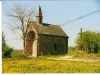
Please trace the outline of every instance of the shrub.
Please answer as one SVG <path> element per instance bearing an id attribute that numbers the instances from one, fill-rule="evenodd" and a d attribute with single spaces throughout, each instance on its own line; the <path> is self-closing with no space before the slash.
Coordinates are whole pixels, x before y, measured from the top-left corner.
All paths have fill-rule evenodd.
<path id="1" fill-rule="evenodd" d="M 11 57 L 11 54 L 13 50 L 12 48 L 8 48 L 7 51 L 6 49 L 3 55 L 4 58 L 9 57 Z"/>
<path id="2" fill-rule="evenodd" d="M 2 32 L 2 57 L 4 58 L 11 57 L 11 52 L 12 54 L 13 49 L 8 46 L 5 41 L 5 36 Z"/>
<path id="3" fill-rule="evenodd" d="M 88 52 L 89 53 L 98 53 L 98 51 L 100 48 L 100 33 L 98 32 L 99 33 L 91 31 L 90 31 L 86 31 L 82 33 L 81 32 L 81 36 L 78 36 L 76 40 L 76 43 L 80 50 L 83 50 Z"/>

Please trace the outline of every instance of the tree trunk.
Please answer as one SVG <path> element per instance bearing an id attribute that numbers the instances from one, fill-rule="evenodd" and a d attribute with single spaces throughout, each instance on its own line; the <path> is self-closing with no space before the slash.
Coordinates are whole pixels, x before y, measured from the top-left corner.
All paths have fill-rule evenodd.
<path id="1" fill-rule="evenodd" d="M 26 45 L 25 34 L 23 34 L 23 43 L 24 53 L 26 56 Z"/>
<path id="2" fill-rule="evenodd" d="M 26 53 L 25 42 L 25 38 L 23 41 L 24 53 L 25 55 Z"/>

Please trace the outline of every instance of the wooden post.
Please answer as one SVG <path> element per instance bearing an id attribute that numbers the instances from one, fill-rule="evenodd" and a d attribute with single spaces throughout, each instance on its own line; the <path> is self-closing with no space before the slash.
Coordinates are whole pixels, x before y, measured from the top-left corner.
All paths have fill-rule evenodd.
<path id="1" fill-rule="evenodd" d="M 80 33 L 82 39 L 82 28 L 80 28 Z"/>
<path id="2" fill-rule="evenodd" d="M 80 28 L 80 37 L 82 40 L 82 28 Z M 83 52 L 82 41 L 81 43 L 81 49 Z"/>

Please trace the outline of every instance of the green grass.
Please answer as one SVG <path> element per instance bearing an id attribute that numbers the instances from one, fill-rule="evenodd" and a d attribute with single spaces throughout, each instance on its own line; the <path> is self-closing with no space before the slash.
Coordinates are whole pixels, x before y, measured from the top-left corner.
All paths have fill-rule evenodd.
<path id="1" fill-rule="evenodd" d="M 63 56 L 67 56 L 65 55 L 54 55 L 40 56 L 36 58 L 30 58 L 23 55 L 23 51 L 14 51 L 12 54 L 12 58 L 7 58 L 3 59 L 2 68 L 2 72 L 5 73 L 100 73 L 100 62 L 83 62 L 75 61 L 59 60 L 52 60 L 46 58 L 58 58 Z M 68 51 L 70 52 L 66 55 L 73 56 L 75 58 L 85 58 L 94 59 L 94 58 L 98 59 L 98 57 L 94 54 L 88 54 L 85 52 L 79 52 L 78 54 L 78 50 L 73 50 L 75 51 Z"/>
<path id="2" fill-rule="evenodd" d="M 23 54 L 24 51 L 22 50 L 14 50 L 12 53 L 12 57 L 17 57 Z"/>
<path id="3" fill-rule="evenodd" d="M 93 59 L 100 59 L 100 55 L 98 54 L 99 55 L 95 54 L 88 54 L 88 53 L 84 51 L 80 51 L 76 49 L 72 50 L 70 50 L 67 55 L 69 56 L 73 56 L 73 58 L 80 58 Z"/>
<path id="4" fill-rule="evenodd" d="M 64 61 L 58 60 L 59 61 L 55 60 L 51 60 L 43 58 L 37 57 L 39 58 L 26 59 L 20 60 L 14 59 L 16 60 L 11 60 L 11 58 L 6 58 L 8 59 L 3 60 L 2 67 L 3 67 L 2 72 L 5 73 L 100 73 L 100 62 L 82 62 L 68 61 L 62 60 Z"/>

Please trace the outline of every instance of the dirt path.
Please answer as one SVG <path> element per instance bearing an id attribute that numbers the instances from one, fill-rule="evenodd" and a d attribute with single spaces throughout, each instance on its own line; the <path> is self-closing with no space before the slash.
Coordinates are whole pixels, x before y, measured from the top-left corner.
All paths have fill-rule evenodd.
<path id="1" fill-rule="evenodd" d="M 75 61 L 88 62 L 96 62 L 100 61 L 100 60 L 95 59 L 97 60 L 93 59 L 88 59 L 78 58 L 74 58 L 71 56 L 62 56 L 64 57 L 56 58 L 49 58 L 47 59 L 58 60 L 66 60 L 71 61 Z"/>

